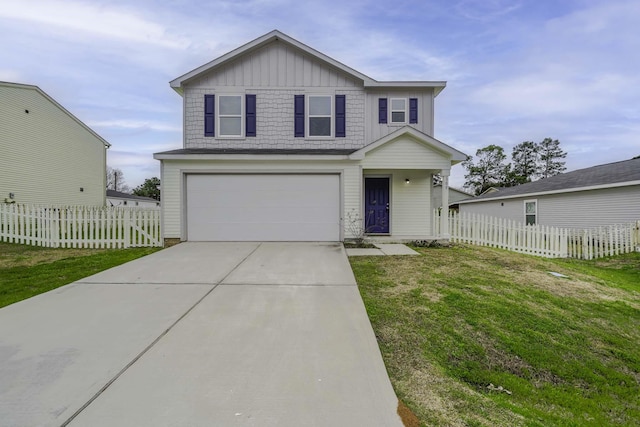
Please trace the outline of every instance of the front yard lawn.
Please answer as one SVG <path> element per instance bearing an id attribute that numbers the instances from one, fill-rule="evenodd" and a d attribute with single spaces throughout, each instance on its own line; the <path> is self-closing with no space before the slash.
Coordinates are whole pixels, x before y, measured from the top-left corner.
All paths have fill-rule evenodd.
<path id="1" fill-rule="evenodd" d="M 640 426 L 640 254 L 631 254 L 597 261 L 549 260 L 481 247 L 457 246 L 440 249 L 417 249 L 422 257 L 354 257 L 350 260 L 396 393 L 415 413 L 425 426 Z M 557 272 L 569 277 L 555 277 L 548 272 Z"/>
<path id="2" fill-rule="evenodd" d="M 5 243 L 0 242 L 0 308 L 53 289 L 107 269 L 157 251 L 160 248 L 102 249 L 57 249 Z"/>

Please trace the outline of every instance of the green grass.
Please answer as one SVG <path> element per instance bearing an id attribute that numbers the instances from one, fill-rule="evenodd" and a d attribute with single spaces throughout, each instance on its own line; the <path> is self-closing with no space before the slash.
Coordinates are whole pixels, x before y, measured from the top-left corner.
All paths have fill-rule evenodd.
<path id="1" fill-rule="evenodd" d="M 105 249 L 55 249 L 5 243 L 0 243 L 0 308 L 8 305 L 56 288 L 96 273 L 157 251 L 159 248 Z"/>
<path id="2" fill-rule="evenodd" d="M 354 257 L 350 259 L 396 393 L 416 414 L 424 426 L 640 426 L 640 254 L 632 254 L 598 261 L 548 260 L 485 248 L 458 246 L 444 249 L 416 249 L 424 255 L 419 257 Z M 548 271 L 561 272 L 569 278 L 554 278 Z"/>

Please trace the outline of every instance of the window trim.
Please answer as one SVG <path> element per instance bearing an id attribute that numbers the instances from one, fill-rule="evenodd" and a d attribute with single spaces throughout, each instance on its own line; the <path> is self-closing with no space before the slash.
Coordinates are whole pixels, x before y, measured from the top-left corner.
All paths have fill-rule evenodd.
<path id="1" fill-rule="evenodd" d="M 407 98 L 395 97 L 397 98 L 389 98 L 388 108 L 389 114 L 388 124 L 392 125 L 396 124 L 398 125 L 403 124 L 407 124 L 408 122 L 409 109 L 408 106 L 409 103 Z M 393 105 L 394 100 L 404 100 L 404 110 L 394 110 Z M 393 121 L 393 112 L 404 112 L 404 121 L 400 122 L 401 121 Z"/>
<path id="2" fill-rule="evenodd" d="M 246 117 L 245 98 L 245 94 L 228 93 L 228 94 L 223 93 L 221 94 L 217 94 L 215 102 L 216 102 L 215 118 L 216 120 L 216 138 L 221 139 L 230 139 L 245 138 Z M 220 105 L 221 99 L 224 97 L 236 97 L 240 98 L 240 115 L 222 115 Z M 228 135 L 222 134 L 221 118 L 229 118 L 240 117 L 240 134 Z"/>
<path id="3" fill-rule="evenodd" d="M 335 137 L 335 97 L 333 94 L 319 93 L 314 94 L 307 94 L 305 97 L 305 118 L 306 138 L 315 139 L 329 139 Z M 329 117 L 330 121 L 330 135 L 311 135 L 311 126 L 310 119 L 314 117 Z M 331 110 L 329 115 L 311 115 L 310 106 L 311 99 L 316 97 L 320 97 L 329 98 L 329 105 Z"/>
<path id="4" fill-rule="evenodd" d="M 526 199 L 528 200 L 524 200 L 523 206 L 524 212 L 524 221 L 525 225 L 537 225 L 538 223 L 538 199 Z M 535 209 L 535 213 L 528 213 L 527 210 L 527 204 L 530 203 L 534 203 Z M 534 216 L 534 220 L 533 224 L 528 224 L 527 219 L 528 216 Z"/>

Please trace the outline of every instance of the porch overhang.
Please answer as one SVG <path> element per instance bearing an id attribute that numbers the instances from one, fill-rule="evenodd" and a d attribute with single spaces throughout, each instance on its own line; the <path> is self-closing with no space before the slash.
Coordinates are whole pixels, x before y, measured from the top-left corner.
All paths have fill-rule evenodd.
<path id="1" fill-rule="evenodd" d="M 410 126 L 405 126 L 381 138 L 350 154 L 349 158 L 353 160 L 364 160 L 369 153 L 382 147 L 403 139 L 409 139 L 440 155 L 441 157 L 446 158 L 450 161 L 450 167 L 467 159 L 467 155 L 440 141 Z"/>

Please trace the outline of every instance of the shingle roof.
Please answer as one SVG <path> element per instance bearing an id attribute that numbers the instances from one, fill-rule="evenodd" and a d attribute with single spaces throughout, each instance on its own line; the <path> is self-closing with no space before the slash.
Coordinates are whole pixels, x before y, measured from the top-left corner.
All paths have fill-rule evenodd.
<path id="1" fill-rule="evenodd" d="M 222 154 L 231 155 L 235 154 L 248 155 L 326 155 L 348 155 L 358 150 L 356 149 L 243 149 L 221 148 L 191 148 L 187 149 L 179 149 L 157 153 L 154 154 L 169 155 L 211 154 Z"/>
<path id="2" fill-rule="evenodd" d="M 445 88 L 447 82 L 441 81 L 377 81 L 304 44 L 293 38 L 277 30 L 274 30 L 268 33 L 189 72 L 171 81 L 170 86 L 179 93 L 182 93 L 184 84 L 188 83 L 191 79 L 195 78 L 216 68 L 235 60 L 244 54 L 258 49 L 274 41 L 280 41 L 301 50 L 312 57 L 325 63 L 363 82 L 365 87 L 384 88 L 416 88 L 433 87 L 435 97 Z"/>
<path id="3" fill-rule="evenodd" d="M 513 187 L 498 188 L 496 192 L 491 192 L 460 203 L 470 203 L 478 201 L 493 200 L 511 197 L 523 196 L 538 193 L 550 193 L 597 186 L 618 185 L 627 182 L 640 181 L 640 158 L 595 166 L 566 173 Z"/>
<path id="4" fill-rule="evenodd" d="M 152 198 L 125 193 L 109 189 L 107 189 L 106 192 L 106 196 L 108 197 L 126 199 L 140 200 L 142 201 L 155 202 L 157 203 L 158 201 Z"/>

